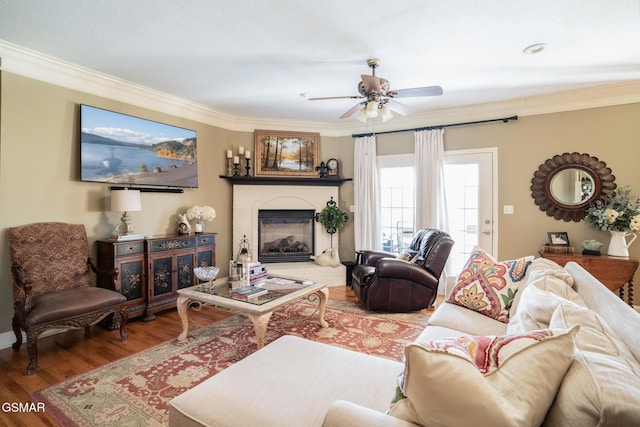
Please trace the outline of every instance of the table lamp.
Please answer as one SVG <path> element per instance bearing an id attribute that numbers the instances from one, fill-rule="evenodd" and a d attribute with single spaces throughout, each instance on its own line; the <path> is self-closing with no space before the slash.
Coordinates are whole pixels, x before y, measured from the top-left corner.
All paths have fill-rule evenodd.
<path id="1" fill-rule="evenodd" d="M 134 227 L 131 223 L 127 212 L 136 211 L 141 211 L 141 207 L 140 190 L 134 190 L 125 189 L 121 190 L 111 190 L 111 212 L 123 212 L 120 223 L 116 226 L 115 231 L 118 236 L 130 235 L 134 232 Z"/>

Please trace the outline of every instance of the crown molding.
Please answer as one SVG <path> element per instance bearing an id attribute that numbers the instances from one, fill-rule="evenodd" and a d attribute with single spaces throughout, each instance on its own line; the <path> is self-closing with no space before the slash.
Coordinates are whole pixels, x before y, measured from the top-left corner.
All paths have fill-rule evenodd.
<path id="1" fill-rule="evenodd" d="M 0 70 L 56 85 L 129 104 L 233 131 L 252 132 L 256 129 L 304 131 L 317 132 L 324 136 L 338 137 L 357 133 L 394 130 L 467 121 L 482 120 L 509 115 L 528 116 L 640 102 L 640 81 L 623 82 L 510 100 L 443 109 L 419 113 L 406 117 L 397 117 L 386 123 L 379 121 L 365 125 L 355 120 L 328 122 L 294 120 L 279 118 L 264 118 L 237 116 L 214 110 L 209 107 L 102 73 L 4 41 L 0 39 Z"/>

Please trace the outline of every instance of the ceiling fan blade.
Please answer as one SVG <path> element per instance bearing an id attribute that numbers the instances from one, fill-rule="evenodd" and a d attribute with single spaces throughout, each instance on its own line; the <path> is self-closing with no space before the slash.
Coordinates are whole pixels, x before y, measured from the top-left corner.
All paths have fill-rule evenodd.
<path id="1" fill-rule="evenodd" d="M 373 92 L 378 93 L 382 92 L 382 90 L 379 77 L 375 76 L 367 75 L 361 75 L 362 81 L 366 92 Z"/>
<path id="2" fill-rule="evenodd" d="M 358 111 L 361 109 L 361 105 L 363 105 L 363 103 L 358 103 L 339 117 L 340 119 L 344 119 L 348 118 L 352 116 Z"/>
<path id="3" fill-rule="evenodd" d="M 387 99 L 385 103 L 388 107 L 388 108 L 397 113 L 404 116 L 409 115 L 413 113 L 413 110 L 405 105 L 393 100 L 394 99 Z"/>
<path id="4" fill-rule="evenodd" d="M 352 95 L 354 96 L 342 96 L 328 97 L 324 97 L 308 98 L 308 100 L 321 100 L 340 99 L 360 99 L 364 97 L 362 96 L 358 96 Z"/>
<path id="5" fill-rule="evenodd" d="M 438 96 L 443 94 L 443 89 L 439 86 L 427 86 L 429 87 L 424 87 L 404 89 L 389 91 L 388 95 L 395 98 L 406 97 L 434 96 Z"/>

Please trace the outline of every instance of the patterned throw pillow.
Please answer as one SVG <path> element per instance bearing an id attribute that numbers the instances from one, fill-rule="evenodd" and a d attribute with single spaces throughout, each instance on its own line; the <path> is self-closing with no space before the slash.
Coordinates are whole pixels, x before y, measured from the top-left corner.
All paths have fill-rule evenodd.
<path id="1" fill-rule="evenodd" d="M 414 264 L 418 257 L 418 251 L 413 250 L 409 249 L 404 249 L 397 257 L 397 259 L 407 261 Z"/>
<path id="2" fill-rule="evenodd" d="M 459 276 L 455 285 L 449 295 L 447 302 L 453 303 L 475 311 L 507 324 L 509 320 L 509 310 L 520 285 L 525 281 L 528 268 L 534 258 L 533 256 L 524 257 L 516 260 L 498 262 L 482 249 L 476 247 Z"/>
<path id="3" fill-rule="evenodd" d="M 574 339 L 579 327 L 568 330 L 562 329 L 533 331 L 526 334 L 502 336 L 465 336 L 430 342 L 412 343 L 405 347 L 405 372 L 399 379 L 397 391 L 389 411 L 390 415 L 423 426 L 462 426 L 466 425 L 499 427 L 504 426 L 540 426 L 573 359 Z"/>

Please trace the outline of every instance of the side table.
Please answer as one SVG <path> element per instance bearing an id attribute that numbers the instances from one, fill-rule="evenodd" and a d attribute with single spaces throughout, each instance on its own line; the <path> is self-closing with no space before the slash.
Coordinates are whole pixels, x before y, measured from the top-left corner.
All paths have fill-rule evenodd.
<path id="1" fill-rule="evenodd" d="M 551 260 L 562 266 L 571 261 L 575 262 L 584 268 L 612 291 L 618 291 L 620 298 L 624 300 L 624 285 L 628 283 L 627 292 L 627 303 L 633 308 L 633 278 L 639 264 L 639 260 L 628 257 L 616 257 L 604 255 L 598 256 L 591 255 L 573 254 L 547 253 L 540 251 L 539 253 L 541 257 Z"/>

